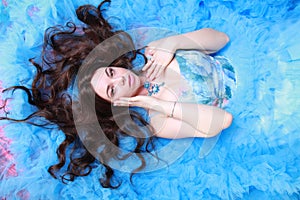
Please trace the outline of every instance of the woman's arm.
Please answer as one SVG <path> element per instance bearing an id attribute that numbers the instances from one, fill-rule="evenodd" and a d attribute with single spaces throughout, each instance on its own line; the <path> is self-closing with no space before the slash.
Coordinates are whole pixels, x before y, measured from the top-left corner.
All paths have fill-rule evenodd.
<path id="1" fill-rule="evenodd" d="M 230 126 L 232 122 L 232 115 L 226 111 L 220 108 L 213 106 L 199 104 L 189 103 L 185 103 L 165 101 L 160 101 L 160 108 L 157 106 L 153 107 L 153 109 L 156 109 L 161 112 L 166 119 L 166 121 L 172 121 L 176 120 L 181 121 L 185 123 L 193 128 L 203 135 L 207 136 L 214 136 Z"/>
<path id="2" fill-rule="evenodd" d="M 217 52 L 218 51 L 224 47 L 229 41 L 229 37 L 224 33 L 210 28 L 202 28 L 204 29 L 197 30 L 195 31 L 173 36 L 168 37 L 149 43 L 148 47 L 152 48 L 156 48 L 174 53 L 177 51 L 175 50 L 184 49 L 196 49 L 208 54 Z"/>
<path id="3" fill-rule="evenodd" d="M 225 33 L 209 28 L 205 28 L 199 30 L 183 34 L 168 37 L 158 40 L 149 43 L 146 49 L 145 55 L 150 58 L 142 70 L 147 71 L 146 75 L 151 81 L 162 74 L 162 73 L 172 60 L 176 51 L 180 49 L 194 49 L 199 50 L 207 54 L 215 53 L 225 46 L 229 41 L 229 37 Z"/>
<path id="4" fill-rule="evenodd" d="M 197 137 L 211 137 L 216 135 L 222 131 L 230 126 L 232 122 L 232 115 L 226 111 L 218 107 L 199 104 L 190 103 L 186 103 L 167 101 L 161 100 L 154 97 L 146 96 L 135 96 L 137 97 L 126 98 L 122 98 L 114 102 L 115 105 L 124 106 L 137 106 L 146 108 L 158 113 L 158 114 L 151 118 L 151 123 L 155 129 L 157 134 L 163 134 L 167 137 L 166 135 L 173 135 L 169 138 L 192 137 L 193 134 Z M 176 129 L 180 126 L 180 130 L 174 132 L 170 130 Z M 182 135 L 176 135 L 180 133 Z"/>
<path id="5" fill-rule="evenodd" d="M 221 130 L 218 132 L 212 133 L 205 133 L 200 131 L 196 129 L 192 126 L 184 121 L 179 120 L 174 118 L 170 118 L 160 113 L 155 115 L 151 118 L 150 124 L 154 129 L 154 134 L 158 137 L 166 138 L 171 139 L 178 139 L 183 138 L 196 137 L 207 138 L 216 136 Z"/>

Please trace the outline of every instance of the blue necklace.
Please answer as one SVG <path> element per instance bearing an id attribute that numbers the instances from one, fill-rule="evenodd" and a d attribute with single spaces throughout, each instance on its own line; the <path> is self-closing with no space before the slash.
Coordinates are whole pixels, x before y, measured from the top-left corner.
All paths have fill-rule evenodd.
<path id="1" fill-rule="evenodd" d="M 146 81 L 144 84 L 144 88 L 146 88 L 148 92 L 148 96 L 152 96 L 152 94 L 156 94 L 160 91 L 160 87 L 164 85 L 166 83 L 164 82 L 160 84 L 153 83 Z"/>

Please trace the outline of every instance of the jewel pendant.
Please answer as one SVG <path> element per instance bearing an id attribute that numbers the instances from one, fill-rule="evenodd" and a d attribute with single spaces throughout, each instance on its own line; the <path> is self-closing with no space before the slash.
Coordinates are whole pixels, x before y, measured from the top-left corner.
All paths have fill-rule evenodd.
<path id="1" fill-rule="evenodd" d="M 160 91 L 160 87 L 164 85 L 165 84 L 164 82 L 160 84 L 154 83 L 153 83 L 146 81 L 144 84 L 144 88 L 146 88 L 148 92 L 148 96 L 152 96 L 152 94 L 156 94 Z"/>

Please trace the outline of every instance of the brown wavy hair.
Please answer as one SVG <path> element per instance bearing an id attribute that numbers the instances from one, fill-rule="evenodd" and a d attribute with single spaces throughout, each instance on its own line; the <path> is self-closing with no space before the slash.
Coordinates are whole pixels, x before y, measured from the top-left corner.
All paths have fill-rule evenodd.
<path id="1" fill-rule="evenodd" d="M 25 122 L 46 128 L 56 126 L 63 131 L 65 138 L 56 151 L 58 158 L 58 163 L 49 167 L 48 171 L 54 178 L 58 178 L 58 173 L 67 165 L 66 171 L 60 177 L 63 182 L 72 181 L 79 176 L 86 176 L 92 172 L 94 162 L 101 164 L 105 167 L 105 172 L 100 179 L 102 187 L 116 188 L 121 184 L 119 179 L 117 182 L 113 181 L 114 169 L 108 164 L 111 159 L 125 159 L 134 154 L 140 159 L 141 165 L 131 172 L 130 180 L 132 181 L 132 175 L 146 167 L 146 159 L 139 153 L 146 152 L 150 153 L 154 148 L 154 140 L 152 127 L 141 116 L 138 112 L 120 107 L 115 107 L 95 94 L 90 82 L 93 74 L 99 67 L 114 66 L 132 69 L 134 60 L 139 53 L 146 59 L 140 50 L 134 50 L 133 42 L 127 33 L 120 31 L 114 31 L 112 27 L 102 15 L 103 5 L 111 1 L 105 0 L 97 7 L 90 5 L 80 6 L 76 11 L 78 19 L 84 23 L 80 26 L 76 26 L 73 22 L 69 22 L 64 26 L 59 25 L 49 28 L 45 31 L 43 47 L 40 64 L 30 59 L 37 72 L 33 80 L 31 88 L 20 86 L 13 86 L 3 91 L 24 90 L 28 97 L 28 103 L 39 109 L 23 119 L 15 119 L 7 117 L 1 117 L 2 120 L 10 120 L 16 122 Z M 96 157 L 87 149 L 80 138 L 80 134 L 86 134 L 90 135 L 97 134 L 101 137 L 97 144 L 105 148 Z M 121 137 L 134 137 L 136 143 L 131 152 L 121 156 L 119 146 Z M 113 52 L 120 52 L 120 49 L 132 49 L 127 52 L 115 59 Z M 97 46 L 111 37 L 115 36 L 115 42 Z M 77 83 L 78 94 L 74 96 L 70 91 L 74 90 L 73 83 Z M 86 58 L 96 48 L 93 58 L 86 62 Z M 100 125 L 104 134 L 97 133 L 95 127 Z M 93 143 L 93 137 L 85 139 L 88 144 Z M 74 116 L 74 109 L 78 114 L 79 118 Z M 133 126 L 131 121 L 135 121 L 138 126 Z M 42 119 L 40 123 L 35 122 L 37 118 Z"/>

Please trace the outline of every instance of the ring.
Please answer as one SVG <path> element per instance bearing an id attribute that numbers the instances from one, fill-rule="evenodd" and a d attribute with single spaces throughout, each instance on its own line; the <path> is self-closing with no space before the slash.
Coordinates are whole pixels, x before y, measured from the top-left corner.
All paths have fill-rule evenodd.
<path id="1" fill-rule="evenodd" d="M 152 56 L 147 56 L 147 58 L 149 61 L 153 61 L 154 60 Z"/>

